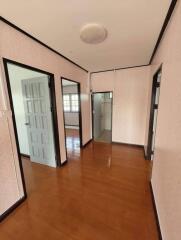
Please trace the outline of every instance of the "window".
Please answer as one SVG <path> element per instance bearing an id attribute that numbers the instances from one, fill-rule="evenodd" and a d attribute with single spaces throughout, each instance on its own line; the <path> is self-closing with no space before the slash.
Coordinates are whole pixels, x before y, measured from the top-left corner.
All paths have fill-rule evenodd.
<path id="1" fill-rule="evenodd" d="M 64 111 L 67 112 L 78 112 L 79 110 L 79 103 L 78 94 L 64 94 L 63 97 Z"/>
<path id="2" fill-rule="evenodd" d="M 70 112 L 70 95 L 67 94 L 63 96 L 63 97 L 64 111 L 69 112 Z"/>
<path id="3" fill-rule="evenodd" d="M 79 108 L 78 95 L 79 94 L 71 94 L 71 111 L 74 112 L 78 112 Z"/>

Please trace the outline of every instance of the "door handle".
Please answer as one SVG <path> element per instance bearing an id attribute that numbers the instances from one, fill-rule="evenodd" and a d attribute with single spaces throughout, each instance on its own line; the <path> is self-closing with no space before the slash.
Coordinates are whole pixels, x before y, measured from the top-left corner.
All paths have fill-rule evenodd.
<path id="1" fill-rule="evenodd" d="M 27 121 L 27 123 L 24 124 L 28 126 L 30 125 Z"/>

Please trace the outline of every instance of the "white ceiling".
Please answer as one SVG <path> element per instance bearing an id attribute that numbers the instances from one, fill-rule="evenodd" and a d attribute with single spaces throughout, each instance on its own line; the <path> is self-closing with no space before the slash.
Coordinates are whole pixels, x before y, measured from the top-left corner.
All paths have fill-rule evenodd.
<path id="1" fill-rule="evenodd" d="M 140 65 L 148 64 L 171 1 L 172 0 L 33 0 L 29 1 L 23 0 L 0 0 L 0 15 L 16 25 L 78 64 L 90 71 L 96 71 Z M 108 30 L 108 38 L 102 43 L 95 45 L 90 45 L 82 42 L 79 35 L 81 27 L 88 23 L 100 23 Z"/>

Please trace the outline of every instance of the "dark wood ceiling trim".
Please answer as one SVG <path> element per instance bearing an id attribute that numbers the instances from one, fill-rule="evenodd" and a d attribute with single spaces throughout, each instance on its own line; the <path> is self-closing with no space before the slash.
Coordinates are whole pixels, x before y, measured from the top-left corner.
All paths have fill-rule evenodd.
<path id="1" fill-rule="evenodd" d="M 91 74 L 96 73 L 106 72 L 108 71 L 119 70 L 133 68 L 147 66 L 151 65 L 151 64 L 156 53 L 163 36 L 163 35 L 170 20 L 173 12 L 175 8 L 177 1 L 178 0 L 172 0 L 171 4 L 170 5 L 166 16 L 163 24 L 158 38 L 155 46 L 150 59 L 149 64 L 142 65 L 138 66 L 127 67 L 123 68 L 119 68 L 106 70 L 91 72 Z"/>
<path id="2" fill-rule="evenodd" d="M 144 65 L 132 66 L 128 67 L 120 68 L 111 69 L 98 71 L 92 72 L 91 73 L 91 74 L 105 72 L 117 70 L 121 70 L 133 68 L 136 68 L 148 66 L 151 64 L 146 64 Z"/>
<path id="3" fill-rule="evenodd" d="M 89 71 L 87 70 L 81 66 L 71 60 L 60 53 L 44 43 L 39 40 L 28 33 L 17 26 L 1 16 L 0 15 L 0 20 L 12 27 L 18 31 L 24 34 L 40 44 L 53 52 L 57 54 L 66 60 L 70 62 L 83 70 L 87 72 Z"/>
<path id="4" fill-rule="evenodd" d="M 172 1 L 169 8 L 165 19 L 162 27 L 157 41 L 152 54 L 150 60 L 149 64 L 151 64 L 154 57 L 156 53 L 160 43 L 162 39 L 163 35 L 170 20 L 173 12 L 175 8 L 177 1 L 178 0 L 172 0 Z"/>
<path id="5" fill-rule="evenodd" d="M 113 69 L 103 70 L 91 72 L 91 74 L 94 73 L 106 72 L 109 71 L 126 69 L 139 67 L 148 66 L 151 64 L 156 53 L 158 48 L 161 41 L 166 28 L 171 18 L 173 12 L 175 8 L 177 1 L 178 0 L 172 0 L 166 16 L 162 27 L 160 33 L 153 51 L 150 59 L 149 64 L 142 65 L 120 68 Z M 68 58 L 61 54 L 57 51 L 47 45 L 31 35 L 18 27 L 9 21 L 4 18 L 0 16 L 0 20 L 1 20 L 7 24 L 12 27 L 29 37 L 45 47 L 62 57 L 73 64 L 85 71 L 87 72 L 89 71 L 79 65 Z"/>

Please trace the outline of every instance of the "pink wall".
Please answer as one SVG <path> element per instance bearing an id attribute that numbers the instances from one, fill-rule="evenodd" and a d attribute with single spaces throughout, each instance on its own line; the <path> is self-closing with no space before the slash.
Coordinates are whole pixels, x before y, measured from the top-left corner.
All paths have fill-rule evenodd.
<path id="1" fill-rule="evenodd" d="M 17 31 L 11 27 L 4 23 L 0 21 L 0 47 L 1 65 L 0 72 L 1 76 L 0 87 L 0 111 L 4 110 L 11 115 L 11 110 L 9 106 L 9 100 L 7 96 L 5 76 L 2 61 L 2 57 L 3 57 L 34 67 L 38 68 L 42 70 L 47 71 L 54 74 L 55 80 L 56 98 L 57 102 L 58 124 L 59 129 L 60 145 L 61 161 L 64 162 L 66 158 L 66 154 L 64 142 L 64 132 L 62 108 L 61 85 L 60 76 L 77 81 L 81 83 L 82 116 L 83 138 L 83 143 L 85 143 L 91 138 L 90 127 L 91 129 L 90 112 L 90 106 L 89 85 L 88 74 L 84 71 L 70 62 L 59 56 L 23 34 Z M 9 121 L 10 125 L 8 129 L 7 126 L 7 120 L 2 120 L 5 122 L 1 124 L 0 133 L 4 127 L 5 129 L 2 131 L 6 131 L 7 139 L 3 141 L 8 141 L 9 134 L 11 134 L 11 138 L 12 144 L 14 148 L 13 156 L 7 158 L 6 166 L 0 164 L 2 172 L 10 172 L 14 171 L 11 161 L 13 157 L 14 161 L 14 164 L 18 166 L 16 149 L 13 129 L 12 124 L 11 117 L 8 121 Z M 9 194 L 6 199 L 9 205 L 11 205 L 13 197 L 17 200 L 17 196 L 14 192 L 12 199 Z M 1 175 L 0 175 L 0 183 L 8 180 Z M 8 145 L 7 152 L 12 148 Z M 12 176 L 12 180 L 14 183 L 16 185 L 13 179 L 13 174 Z M 10 188 L 14 189 L 13 184 Z M 4 84 L 2 87 L 2 81 Z"/>
<path id="2" fill-rule="evenodd" d="M 6 210 L 11 206 L 24 195 L 23 192 L 21 180 L 20 175 L 19 166 L 17 158 L 15 155 L 17 155 L 13 146 L 12 147 L 11 137 L 14 138 L 14 136 L 11 136 L 12 124 L 11 115 L 10 117 L 10 112 L 6 112 L 0 111 L 0 133 L 1 131 L 0 138 L 0 190 L 1 194 L 0 201 L 0 214 L 4 212 Z"/>
<path id="3" fill-rule="evenodd" d="M 120 70 L 91 74 L 91 87 L 94 92 L 105 91 L 113 91 L 113 123 L 112 140 L 116 142 L 120 142 L 134 144 L 144 145 L 145 140 L 146 128 L 146 123 L 148 103 L 148 95 L 150 83 L 150 66 L 146 67 L 143 67 Z"/>
<path id="4" fill-rule="evenodd" d="M 6 93 L 4 91 L 4 80 L 3 82 L 1 71 L 0 72 L 0 191 L 1 195 L 0 200 L 0 215 L 5 211 L 24 195 L 20 173 L 19 164 L 17 156 L 16 146 L 15 143 L 11 113 L 6 107 L 5 101 L 5 97 Z"/>
<path id="5" fill-rule="evenodd" d="M 155 150 L 155 154 L 153 162 L 152 182 L 156 203 L 158 213 L 163 237 L 164 240 L 179 240 L 181 237 L 181 162 L 181 88 L 181 1 L 178 1 L 170 22 L 169 23 L 156 55 L 153 60 L 152 65 L 152 76 L 160 64 L 163 63 L 162 71 L 160 99 L 159 104 L 156 135 Z"/>

